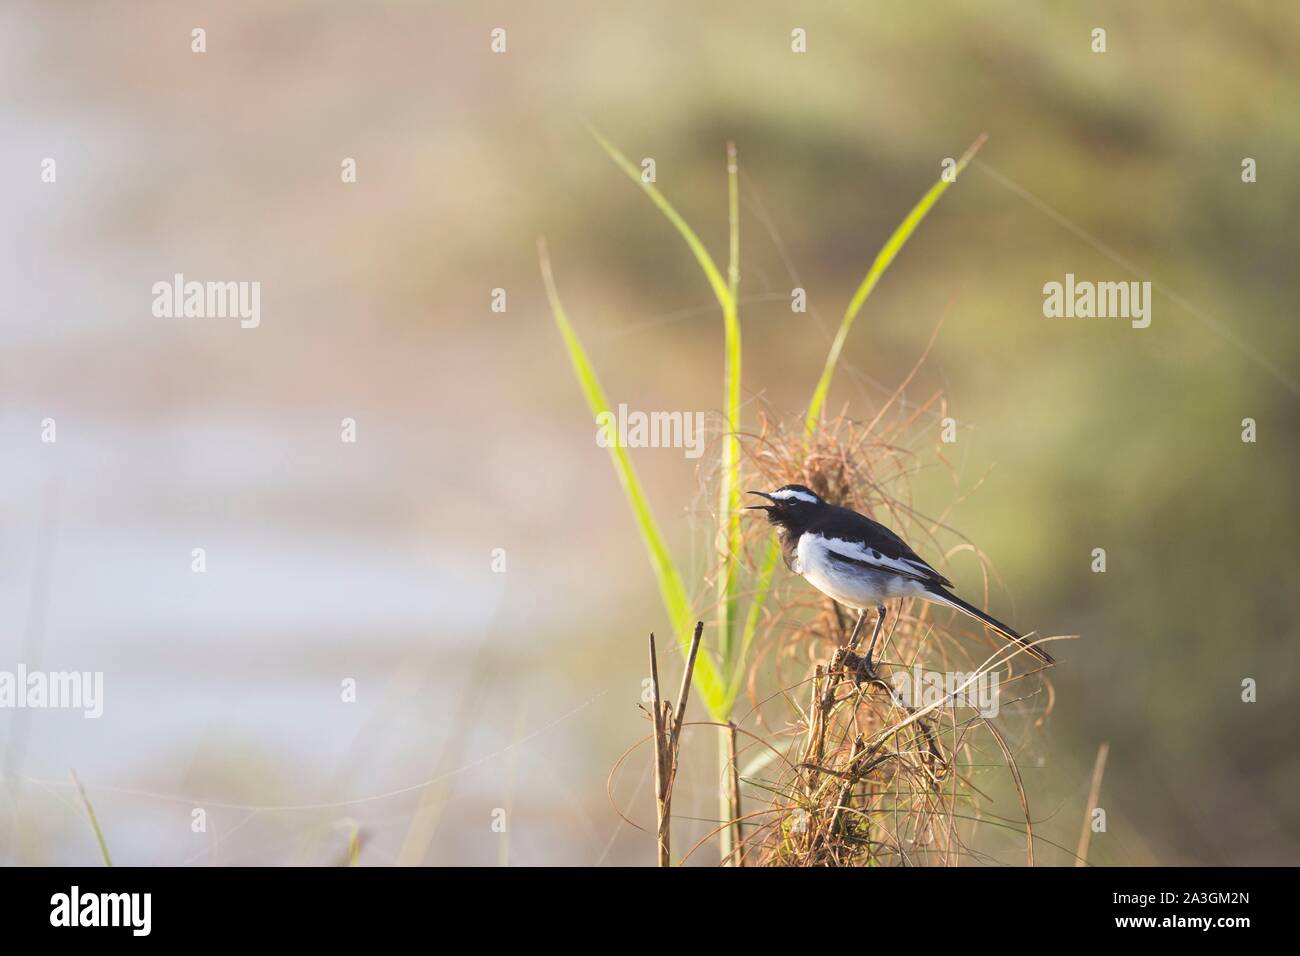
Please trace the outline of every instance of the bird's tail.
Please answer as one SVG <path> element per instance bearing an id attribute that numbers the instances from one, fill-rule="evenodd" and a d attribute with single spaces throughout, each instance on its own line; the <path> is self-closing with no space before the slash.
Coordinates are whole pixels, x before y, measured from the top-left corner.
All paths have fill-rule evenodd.
<path id="1" fill-rule="evenodd" d="M 1032 644 L 1016 631 L 974 606 L 938 586 L 932 586 L 927 590 L 929 596 L 937 603 L 948 605 L 980 621 L 1008 639 L 1020 645 L 1044 663 L 1055 664 L 1054 658 L 1040 647 Z"/>

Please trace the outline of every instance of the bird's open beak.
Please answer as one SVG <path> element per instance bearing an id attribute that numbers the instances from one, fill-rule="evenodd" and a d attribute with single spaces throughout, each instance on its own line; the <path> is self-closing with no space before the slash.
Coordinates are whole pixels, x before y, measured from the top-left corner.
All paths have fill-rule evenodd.
<path id="1" fill-rule="evenodd" d="M 760 496 L 770 501 L 776 501 L 770 494 L 759 491 L 749 491 L 746 493 Z M 744 510 L 770 510 L 771 506 L 767 505 L 753 505 L 749 506 L 745 506 Z"/>

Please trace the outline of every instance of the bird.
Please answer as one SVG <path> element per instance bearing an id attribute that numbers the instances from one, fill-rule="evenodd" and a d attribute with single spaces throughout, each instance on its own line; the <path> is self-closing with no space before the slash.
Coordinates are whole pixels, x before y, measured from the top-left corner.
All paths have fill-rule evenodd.
<path id="1" fill-rule="evenodd" d="M 1021 646 L 1045 664 L 1056 663 L 1046 651 L 1025 639 L 1020 633 L 951 593 L 952 583 L 919 556 L 898 534 L 881 524 L 850 509 L 833 505 L 802 484 L 787 484 L 771 492 L 750 491 L 771 503 L 747 506 L 745 510 L 763 510 L 778 533 L 785 565 L 831 599 L 860 613 L 847 647 L 854 648 L 868 610 L 874 607 L 878 619 L 863 663 L 866 674 L 874 674 L 872 656 L 886 617 L 885 599 L 913 597 L 959 610 Z"/>

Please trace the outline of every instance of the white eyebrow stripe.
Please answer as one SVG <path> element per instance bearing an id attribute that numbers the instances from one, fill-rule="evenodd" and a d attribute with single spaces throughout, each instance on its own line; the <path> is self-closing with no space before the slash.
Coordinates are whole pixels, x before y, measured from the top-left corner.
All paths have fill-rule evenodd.
<path id="1" fill-rule="evenodd" d="M 810 503 L 817 503 L 820 501 L 816 497 L 806 493 L 791 489 L 781 489 L 771 494 L 772 499 L 781 500 L 794 499 Z"/>
<path id="2" fill-rule="evenodd" d="M 901 558 L 892 558 L 877 550 L 868 548 L 858 542 L 834 538 L 819 538 L 820 542 L 829 550 L 842 556 L 880 567 L 900 572 L 909 576 L 931 577 L 936 572 L 922 562 Z"/>

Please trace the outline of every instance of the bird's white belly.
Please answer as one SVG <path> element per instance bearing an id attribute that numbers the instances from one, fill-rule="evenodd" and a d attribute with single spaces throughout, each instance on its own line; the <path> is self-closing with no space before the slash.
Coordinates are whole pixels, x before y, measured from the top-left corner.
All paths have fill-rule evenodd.
<path id="1" fill-rule="evenodd" d="M 924 588 L 916 580 L 885 571 L 877 571 L 836 561 L 809 535 L 803 535 L 797 549 L 798 571 L 809 583 L 841 604 L 860 610 L 873 608 L 888 599 L 924 593 Z"/>

